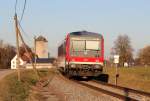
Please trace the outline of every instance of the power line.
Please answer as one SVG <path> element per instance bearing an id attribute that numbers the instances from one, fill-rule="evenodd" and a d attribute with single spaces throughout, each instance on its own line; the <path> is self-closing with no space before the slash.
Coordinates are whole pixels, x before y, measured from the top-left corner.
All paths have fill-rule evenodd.
<path id="1" fill-rule="evenodd" d="M 28 35 L 25 31 L 21 25 L 21 22 L 23 18 L 24 14 L 26 8 L 27 0 L 25 0 L 24 3 L 24 5 L 22 13 L 20 20 L 19 22 L 18 20 L 18 23 L 24 35 L 31 41 Z"/>
<path id="2" fill-rule="evenodd" d="M 36 73 L 36 75 L 39 81 L 39 73 L 36 68 L 36 67 L 32 60 L 32 57 L 28 50 L 26 46 L 26 44 L 21 34 L 20 30 L 18 30 L 18 34 L 23 44 L 23 48 L 24 47 L 26 52 L 28 53 L 30 62 L 31 63 L 35 73 Z"/>
<path id="3" fill-rule="evenodd" d="M 32 42 L 34 41 L 29 38 L 31 38 L 25 31 L 21 25 L 20 22 L 18 22 L 19 26 L 21 29 L 23 33 L 30 42 Z"/>
<path id="4" fill-rule="evenodd" d="M 19 23 L 20 21 L 20 24 L 23 18 L 26 7 L 26 0 L 24 1 L 24 5 L 23 10 Z"/>
<path id="5" fill-rule="evenodd" d="M 25 31 L 21 25 L 21 22 L 23 18 L 24 14 L 26 8 L 27 0 L 25 0 L 24 3 L 24 5 L 21 17 L 20 21 L 18 21 L 18 24 L 21 29 L 23 33 L 27 38 L 31 43 L 32 41 L 29 36 Z M 15 5 L 15 12 L 17 15 L 17 10 L 16 12 L 17 8 L 17 4 L 18 0 L 16 0 Z"/>
<path id="6" fill-rule="evenodd" d="M 27 0 L 25 0 L 24 3 L 24 5 L 21 17 L 20 21 L 18 21 L 18 24 L 21 29 L 21 30 L 23 33 L 21 34 L 25 34 L 24 35 L 28 40 L 29 41 L 32 43 L 34 41 L 29 38 L 31 38 L 25 31 L 21 25 L 21 22 L 23 18 L 24 14 L 26 8 Z M 17 10 L 17 6 L 18 0 L 16 0 L 15 4 L 15 12 L 17 15 L 17 11 L 16 10 Z"/>
<path id="7" fill-rule="evenodd" d="M 38 79 L 39 81 L 39 74 L 34 64 L 33 63 L 32 58 L 30 53 L 28 51 L 26 46 L 25 48 L 25 41 L 24 41 L 20 31 L 18 27 L 18 22 L 19 22 L 20 27 L 23 29 L 20 24 L 20 23 L 17 18 L 17 11 L 16 13 L 17 5 L 17 0 L 16 0 L 15 7 L 15 14 L 14 18 L 15 22 L 16 36 L 16 40 L 17 52 L 17 63 L 18 77 L 18 81 L 21 81 L 20 76 L 20 71 L 19 62 L 20 58 L 19 53 L 19 38 L 20 38 L 22 42 L 26 52 L 29 54 L 29 58 L 35 72 Z M 21 18 L 20 22 L 22 20 L 24 13 L 26 4 L 26 0 L 25 0 L 24 7 Z"/>
<path id="8" fill-rule="evenodd" d="M 18 0 L 16 0 L 15 5 L 15 13 L 16 15 L 17 5 Z"/>

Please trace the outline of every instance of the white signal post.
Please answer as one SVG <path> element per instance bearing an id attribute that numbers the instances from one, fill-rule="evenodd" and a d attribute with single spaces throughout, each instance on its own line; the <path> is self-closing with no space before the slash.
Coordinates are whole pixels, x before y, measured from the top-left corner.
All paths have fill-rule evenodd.
<path id="1" fill-rule="evenodd" d="M 116 65 L 116 71 L 115 82 L 116 86 L 117 85 L 118 77 L 119 77 L 118 68 L 119 59 L 119 55 L 114 55 L 114 62 Z"/>

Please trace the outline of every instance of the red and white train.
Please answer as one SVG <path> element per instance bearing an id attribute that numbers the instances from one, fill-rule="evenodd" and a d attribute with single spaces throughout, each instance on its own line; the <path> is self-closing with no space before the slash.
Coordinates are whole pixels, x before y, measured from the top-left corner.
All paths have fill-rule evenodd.
<path id="1" fill-rule="evenodd" d="M 62 72 L 63 71 L 66 75 L 67 74 L 71 76 L 75 76 L 90 77 L 97 76 L 101 74 L 102 74 L 104 58 L 104 39 L 102 35 L 97 33 L 90 32 L 84 31 L 81 31 L 77 32 L 73 32 L 68 34 L 63 42 L 58 48 L 58 66 Z"/>

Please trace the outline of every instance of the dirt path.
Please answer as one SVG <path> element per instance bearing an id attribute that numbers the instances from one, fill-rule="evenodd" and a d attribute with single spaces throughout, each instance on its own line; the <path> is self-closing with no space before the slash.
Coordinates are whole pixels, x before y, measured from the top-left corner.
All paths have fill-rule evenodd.
<path id="1" fill-rule="evenodd" d="M 13 72 L 14 72 L 14 70 L 8 69 L 0 69 L 0 80 L 6 76 L 7 75 Z"/>
<path id="2" fill-rule="evenodd" d="M 49 80 L 48 79 L 48 78 L 45 79 L 43 79 L 43 81 L 36 84 L 38 85 L 34 86 L 33 86 L 30 92 L 30 94 L 27 100 L 28 101 L 65 101 L 64 95 L 58 91 L 57 91 L 51 86 L 46 85 L 48 86 L 43 86 L 45 85 L 44 82 Z M 53 77 L 50 78 L 53 79 L 54 75 Z"/>

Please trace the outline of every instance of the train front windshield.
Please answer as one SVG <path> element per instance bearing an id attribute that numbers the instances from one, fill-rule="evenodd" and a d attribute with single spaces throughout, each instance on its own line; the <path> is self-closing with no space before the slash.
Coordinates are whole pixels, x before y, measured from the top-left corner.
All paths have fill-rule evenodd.
<path id="1" fill-rule="evenodd" d="M 71 43 L 70 46 L 71 44 L 70 51 L 71 56 L 75 56 L 86 57 L 100 57 L 101 55 L 101 43 L 100 39 L 71 39 Z"/>

